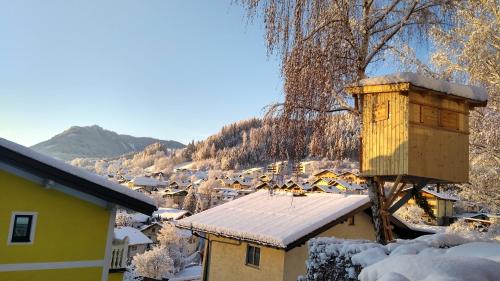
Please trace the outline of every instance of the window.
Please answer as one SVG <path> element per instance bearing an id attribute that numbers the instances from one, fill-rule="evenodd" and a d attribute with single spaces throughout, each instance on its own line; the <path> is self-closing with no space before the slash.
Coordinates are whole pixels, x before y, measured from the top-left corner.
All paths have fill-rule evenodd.
<path id="1" fill-rule="evenodd" d="M 376 122 L 377 122 L 389 119 L 390 109 L 389 101 L 384 101 L 376 103 L 373 109 L 373 121 Z"/>
<path id="2" fill-rule="evenodd" d="M 13 212 L 11 220 L 10 231 L 9 244 L 22 243 L 33 243 L 36 221 L 36 213 L 18 212 Z"/>
<path id="3" fill-rule="evenodd" d="M 347 221 L 348 223 L 348 225 L 355 225 L 355 218 L 356 217 L 353 216 L 349 217 Z"/>
<path id="4" fill-rule="evenodd" d="M 259 266 L 260 258 L 260 249 L 261 248 L 250 245 L 248 245 L 247 248 L 246 264 L 249 265 L 258 267 Z"/>

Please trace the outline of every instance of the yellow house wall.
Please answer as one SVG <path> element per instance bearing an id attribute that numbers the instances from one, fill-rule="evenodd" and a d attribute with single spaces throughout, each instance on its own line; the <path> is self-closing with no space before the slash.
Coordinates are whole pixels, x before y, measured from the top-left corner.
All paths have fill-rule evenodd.
<path id="1" fill-rule="evenodd" d="M 33 263 L 92 261 L 104 260 L 110 211 L 95 204 L 74 197 L 53 189 L 47 189 L 39 185 L 20 177 L 0 170 L 0 194 L 2 194 L 0 201 L 0 264 Z M 0 280 L 67 280 L 70 275 L 72 280 L 101 280 L 102 267 L 89 268 L 12 272 L 0 272 Z M 12 212 L 37 212 L 34 242 L 30 244 L 8 244 L 9 230 Z M 70 271 L 76 273 L 68 275 Z"/>
<path id="2" fill-rule="evenodd" d="M 108 281 L 123 281 L 124 275 L 124 273 L 122 272 L 115 272 L 113 273 L 109 273 Z"/>
<path id="3" fill-rule="evenodd" d="M 0 272 L 0 280 L 5 281 L 51 281 L 55 280 L 68 281 L 97 281 L 101 280 L 102 268 L 98 267 L 94 267 L 92 268 L 80 268 L 68 269 L 46 270 L 32 270 L 28 271 L 6 272 Z M 115 279 L 112 281 L 117 281 L 120 279 Z"/>
<path id="4" fill-rule="evenodd" d="M 211 244 L 208 279 L 210 281 L 235 281 L 296 281 L 298 276 L 306 273 L 306 268 L 305 264 L 308 254 L 307 244 L 295 248 L 289 251 L 256 245 L 260 248 L 260 264 L 259 268 L 252 267 L 245 264 L 246 260 L 246 250 L 248 243 L 225 238 L 208 235 L 208 238 L 212 241 Z M 375 240 L 375 234 L 370 217 L 364 213 L 361 212 L 355 215 L 355 225 L 349 225 L 345 222 L 337 225 L 316 236 L 318 237 L 333 237 L 355 239 L 362 239 Z"/>

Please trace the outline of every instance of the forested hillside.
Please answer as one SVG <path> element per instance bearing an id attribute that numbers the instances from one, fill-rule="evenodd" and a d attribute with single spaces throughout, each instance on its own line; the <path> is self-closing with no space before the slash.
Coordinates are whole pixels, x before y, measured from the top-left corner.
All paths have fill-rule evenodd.
<path id="1" fill-rule="evenodd" d="M 211 136 L 205 140 L 197 143 L 189 143 L 183 154 L 186 159 L 198 162 L 209 160 L 220 166 L 221 169 L 235 169 L 286 159 L 275 159 L 270 156 L 272 147 L 278 144 L 282 145 L 287 142 L 277 139 L 272 139 L 275 135 L 273 132 L 274 128 L 272 123 L 261 121 L 263 120 L 255 118 L 237 122 L 223 127 L 220 132 Z M 331 120 L 326 121 L 324 133 L 327 138 L 322 138 L 316 135 L 307 135 L 306 154 L 302 157 L 313 157 L 334 159 L 349 158 L 354 158 L 358 156 L 359 136 L 359 128 L 352 115 L 348 114 L 336 114 L 329 117 Z"/>

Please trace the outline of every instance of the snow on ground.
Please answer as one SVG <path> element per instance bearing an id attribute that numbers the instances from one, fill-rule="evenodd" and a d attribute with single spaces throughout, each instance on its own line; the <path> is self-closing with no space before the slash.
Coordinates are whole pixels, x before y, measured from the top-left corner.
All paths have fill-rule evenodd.
<path id="1" fill-rule="evenodd" d="M 489 281 L 499 280 L 500 272 L 500 243 L 492 241 L 474 241 L 456 234 L 441 233 L 441 234 L 426 235 L 412 240 L 398 240 L 394 243 L 384 245 L 362 240 L 345 240 L 334 238 L 314 238 L 309 243 L 309 258 L 307 262 L 308 269 L 307 280 L 316 280 L 331 279 L 331 272 L 341 276 L 345 276 L 345 280 L 376 281 L 406 281 L 410 280 L 437 281 L 468 281 L 472 280 Z"/>
<path id="2" fill-rule="evenodd" d="M 201 279 L 202 267 L 201 265 L 195 265 L 197 266 L 193 266 L 187 267 L 181 271 L 172 278 L 169 279 L 169 281 L 190 281 L 199 280 Z"/>
<path id="3" fill-rule="evenodd" d="M 411 280 L 434 281 L 493 281 L 497 280 L 500 275 L 500 263 L 486 259 L 474 257 L 453 256 L 437 255 L 439 256 L 417 255 L 403 255 L 395 257 L 390 257 L 368 267 L 362 270 L 358 280 L 365 281 L 407 281 Z"/>
<path id="4" fill-rule="evenodd" d="M 411 240 L 400 240 L 387 246 L 375 247 L 357 254 L 352 257 L 353 264 L 359 264 L 364 267 L 359 276 L 360 281 L 374 281 L 424 280 L 429 281 L 433 280 L 454 281 L 478 280 L 495 281 L 500 275 L 500 264 L 498 260 L 500 256 L 500 244 L 493 242 L 470 242 L 461 236 L 450 234 L 437 234 L 424 236 Z"/>

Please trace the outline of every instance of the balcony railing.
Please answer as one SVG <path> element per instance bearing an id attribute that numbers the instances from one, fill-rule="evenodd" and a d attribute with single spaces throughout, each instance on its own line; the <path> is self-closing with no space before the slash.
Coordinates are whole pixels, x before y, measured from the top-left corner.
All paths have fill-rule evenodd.
<path id="1" fill-rule="evenodd" d="M 110 270 L 114 271 L 125 270 L 126 266 L 127 266 L 128 250 L 128 237 L 126 237 L 122 240 L 118 239 L 114 239 L 112 245 L 112 250 L 111 263 Z"/>

